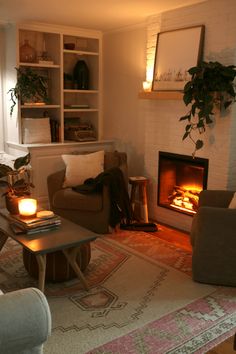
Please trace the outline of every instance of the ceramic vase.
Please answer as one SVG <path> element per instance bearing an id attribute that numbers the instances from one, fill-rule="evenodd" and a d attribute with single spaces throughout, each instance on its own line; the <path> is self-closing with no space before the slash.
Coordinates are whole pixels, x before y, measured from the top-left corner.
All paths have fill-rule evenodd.
<path id="1" fill-rule="evenodd" d="M 20 61 L 23 62 L 29 63 L 30 62 L 32 63 L 36 61 L 36 52 L 34 48 L 30 45 L 28 40 L 25 40 L 23 45 L 20 48 Z"/>

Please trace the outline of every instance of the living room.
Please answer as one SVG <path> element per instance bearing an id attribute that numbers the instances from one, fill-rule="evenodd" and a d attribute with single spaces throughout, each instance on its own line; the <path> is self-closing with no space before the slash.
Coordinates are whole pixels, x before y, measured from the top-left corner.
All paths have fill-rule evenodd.
<path id="1" fill-rule="evenodd" d="M 191 156 L 193 149 L 193 143 L 187 139 L 183 141 L 184 124 L 178 119 L 186 113 L 187 109 L 182 99 L 176 100 L 163 100 L 143 98 L 143 81 L 152 80 L 155 56 L 157 33 L 194 26 L 205 26 L 203 57 L 204 61 L 218 61 L 226 65 L 236 65 L 235 53 L 236 17 L 236 4 L 234 0 L 207 0 L 205 1 L 172 1 L 172 8 L 164 8 L 151 12 L 140 20 L 132 23 L 124 22 L 117 23 L 114 18 L 107 28 L 102 28 L 102 22 L 89 26 L 85 24 L 84 28 L 98 31 L 102 30 L 102 114 L 101 141 L 108 150 L 113 149 L 126 152 L 128 159 L 129 176 L 135 176 L 142 175 L 148 177 L 148 210 L 150 219 L 162 224 L 188 232 L 190 231 L 192 223 L 192 216 L 182 214 L 161 206 L 157 203 L 159 151 Z M 213 126 L 206 131 L 203 148 L 197 152 L 197 157 L 207 159 L 209 163 L 208 172 L 207 189 L 228 190 L 236 190 L 235 144 L 233 138 L 235 134 L 236 124 L 234 120 L 236 113 L 234 104 L 223 117 L 217 116 Z M 5 117 L 2 113 L 0 138 L 1 150 L 11 154 L 19 155 L 28 150 L 16 150 L 10 142 L 12 141 L 6 122 L 11 117 Z M 18 11 L 17 7 L 5 8 L 4 18 L 0 18 L 3 28 L 11 22 L 11 17 L 16 20 Z M 63 18 L 53 15 L 54 21 L 44 21 L 51 24 L 81 27 L 73 22 L 63 24 Z M 23 17 L 23 22 L 44 22 L 43 18 Z M 55 290 L 49 289 L 52 296 L 63 296 L 63 291 L 60 287 Z M 57 343 L 61 329 L 59 324 L 55 330 Z M 209 291 L 211 289 L 205 288 L 199 292 L 199 298 Z M 86 353 L 76 349 L 72 347 L 71 353 Z M 54 309 L 58 310 L 63 303 L 58 301 Z M 87 146 L 83 150 L 93 150 L 95 145 Z M 131 3 L 131 10 L 122 12 L 131 14 L 134 10 Z M 121 264 L 126 255 L 122 254 L 119 261 Z M 87 327 L 87 341 L 91 334 Z M 138 352 L 143 353 L 148 352 L 143 348 Z M 94 347 L 83 347 L 90 351 Z M 14 1 L 9 1 L 9 5 L 14 5 Z M 9 99 L 4 95 L 3 102 Z M 102 143 L 95 148 L 104 147 Z M 114 337 L 119 337 L 118 330 Z M 72 306 L 68 311 L 73 312 Z M 108 338 L 101 343 L 108 342 Z M 76 303 L 77 299 L 71 299 Z M 109 294 L 110 298 L 115 295 Z M 179 306 L 183 305 L 180 300 Z M 167 0 L 165 6 L 169 5 Z M 76 326 L 75 332 L 79 330 Z"/>

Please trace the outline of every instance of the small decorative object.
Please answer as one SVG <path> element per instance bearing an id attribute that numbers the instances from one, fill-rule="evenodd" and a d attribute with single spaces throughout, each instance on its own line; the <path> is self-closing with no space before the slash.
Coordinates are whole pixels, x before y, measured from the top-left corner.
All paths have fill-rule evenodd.
<path id="1" fill-rule="evenodd" d="M 17 158 L 14 162 L 14 166 L 13 168 L 9 166 L 4 164 L 0 164 L 0 187 L 6 188 L 6 189 L 2 196 L 5 196 L 6 206 L 9 212 L 13 214 L 19 214 L 18 207 L 18 199 L 30 194 L 30 188 L 33 188 L 34 186 L 31 182 L 29 165 L 30 161 L 30 153 L 25 156 Z"/>
<path id="2" fill-rule="evenodd" d="M 46 50 L 46 42 L 44 39 L 43 44 L 43 50 L 41 56 L 38 57 L 38 62 L 39 64 L 48 65 L 53 65 L 54 63 L 51 57 L 49 56 L 47 51 Z"/>
<path id="3" fill-rule="evenodd" d="M 30 63 L 34 63 L 36 60 L 36 52 L 34 48 L 30 45 L 28 40 L 25 40 L 23 45 L 20 48 L 20 62 Z"/>
<path id="4" fill-rule="evenodd" d="M 36 216 L 37 206 L 37 200 L 32 198 L 21 198 L 18 203 L 19 213 L 22 218 L 25 218 L 32 217 Z"/>
<path id="5" fill-rule="evenodd" d="M 78 60 L 78 61 L 74 68 L 73 73 L 73 77 L 75 85 L 75 88 L 81 90 L 85 90 L 89 89 L 89 72 L 88 67 L 85 61 L 83 60 Z"/>
<path id="6" fill-rule="evenodd" d="M 24 144 L 45 143 L 51 143 L 52 140 L 51 135 L 50 118 L 48 117 L 44 117 L 40 118 L 22 118 L 22 143 Z"/>
<path id="7" fill-rule="evenodd" d="M 36 218 L 45 219 L 49 219 L 54 217 L 55 215 L 53 211 L 49 210 L 40 210 L 42 211 L 38 211 L 36 215 L 38 217 Z"/>
<path id="8" fill-rule="evenodd" d="M 64 89 L 73 89 L 73 76 L 71 74 L 65 73 L 64 74 Z"/>
<path id="9" fill-rule="evenodd" d="M 204 26 L 193 26 L 195 27 L 184 28 L 171 31 L 162 32 L 158 33 L 157 39 L 155 60 L 154 67 L 153 85 L 152 89 L 155 91 L 160 90 L 183 90 L 184 86 L 189 79 L 189 74 L 187 70 L 192 66 L 197 65 L 201 59 L 203 48 Z"/>
<path id="10" fill-rule="evenodd" d="M 150 92 L 151 91 L 151 87 L 152 83 L 149 81 L 144 81 L 143 84 L 143 91 L 146 92 Z"/>
<path id="11" fill-rule="evenodd" d="M 214 109 L 227 109 L 235 100 L 236 95 L 235 86 L 233 82 L 236 75 L 236 65 L 225 66 L 218 62 L 201 62 L 198 66 L 190 68 L 187 72 L 191 75 L 191 79 L 185 86 L 183 99 L 186 106 L 191 105 L 189 112 L 178 120 L 183 121 L 187 121 L 187 125 L 185 127 L 185 132 L 183 136 L 183 140 L 189 137 L 194 144 L 196 146 L 192 155 L 195 156 L 196 151 L 202 148 L 204 144 L 202 140 L 198 139 L 195 140 L 192 134 L 195 131 L 201 134 L 205 132 L 207 126 L 213 123 L 212 118 L 214 114 Z"/>
<path id="12" fill-rule="evenodd" d="M 75 43 L 64 43 L 64 48 L 68 50 L 74 50 L 75 48 Z"/>
<path id="13" fill-rule="evenodd" d="M 17 81 L 15 87 L 11 88 L 8 92 L 10 95 L 10 99 L 12 103 L 10 110 L 10 115 L 12 115 L 14 108 L 16 104 L 17 100 L 19 100 L 23 103 L 31 101 L 31 104 L 37 102 L 42 102 L 47 103 L 49 102 L 48 93 L 48 78 L 45 76 L 38 73 L 29 67 L 24 68 L 16 68 L 17 72 Z"/>

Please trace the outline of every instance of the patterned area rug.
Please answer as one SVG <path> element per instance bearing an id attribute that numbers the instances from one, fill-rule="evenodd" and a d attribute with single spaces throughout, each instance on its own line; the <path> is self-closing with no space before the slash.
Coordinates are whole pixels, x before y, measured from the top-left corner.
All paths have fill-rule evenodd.
<path id="1" fill-rule="evenodd" d="M 47 283 L 45 292 L 51 308 L 53 324 L 53 332 L 45 346 L 45 354 L 82 354 L 86 353 L 95 354 L 124 354 L 205 353 L 230 336 L 234 334 L 236 325 L 236 289 L 229 287 L 218 287 L 193 282 L 191 278 L 191 252 L 177 247 L 173 244 L 157 238 L 155 234 L 140 232 L 119 231 L 121 232 L 100 238 L 92 243 L 92 259 L 85 273 L 90 288 L 89 292 L 84 291 L 77 280 L 61 283 Z M 0 288 L 4 291 L 9 291 L 24 287 L 37 285 L 35 281 L 29 277 L 23 266 L 21 247 L 10 239 L 0 254 Z M 158 232 L 166 232 L 166 227 L 160 227 Z"/>

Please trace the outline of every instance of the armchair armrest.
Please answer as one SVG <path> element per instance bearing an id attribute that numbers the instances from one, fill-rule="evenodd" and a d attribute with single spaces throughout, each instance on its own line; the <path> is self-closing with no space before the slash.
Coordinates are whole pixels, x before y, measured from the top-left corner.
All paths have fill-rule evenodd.
<path id="1" fill-rule="evenodd" d="M 35 288 L 28 288 L 8 293 L 0 296 L 0 352 L 5 354 L 22 353 L 42 353 L 41 349 L 42 345 L 47 339 L 51 332 L 51 316 L 49 307 L 46 298 L 42 292 Z"/>
<path id="2" fill-rule="evenodd" d="M 233 196 L 234 192 L 235 191 L 217 190 L 202 190 L 199 197 L 199 207 L 204 206 L 219 207 L 224 208 L 228 208 L 228 206 Z"/>
<path id="3" fill-rule="evenodd" d="M 195 217 L 194 215 L 191 232 L 191 241 L 193 248 L 192 268 L 193 270 L 193 279 L 201 282 L 222 285 L 236 285 L 236 275 L 235 271 L 236 263 L 236 239 L 235 235 L 236 217 L 236 209 L 232 209 L 211 207 L 200 207 Z"/>
<path id="4" fill-rule="evenodd" d="M 53 203 L 53 197 L 56 192 L 61 189 L 63 184 L 65 173 L 65 169 L 63 170 L 61 170 L 49 175 L 47 178 L 48 193 L 50 206 L 52 207 Z"/>

